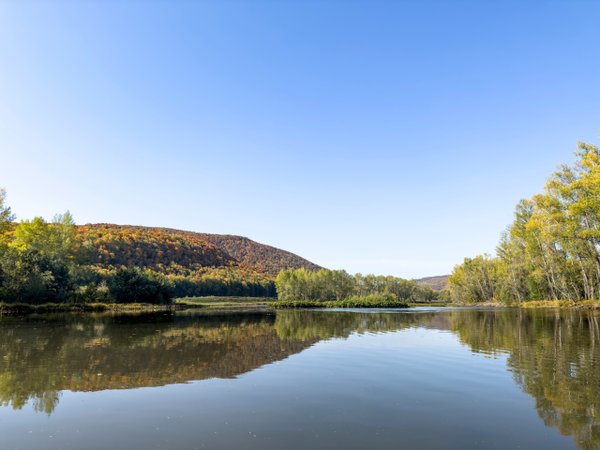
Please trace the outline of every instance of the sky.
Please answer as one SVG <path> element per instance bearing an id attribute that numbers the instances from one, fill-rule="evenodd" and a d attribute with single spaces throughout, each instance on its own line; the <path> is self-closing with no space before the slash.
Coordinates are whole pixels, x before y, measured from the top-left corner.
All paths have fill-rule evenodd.
<path id="1" fill-rule="evenodd" d="M 294 252 L 325 267 L 364 273 L 388 274 L 410 278 L 449 273 L 464 257 L 494 251 L 500 234 L 511 221 L 517 200 L 536 194 L 559 164 L 572 162 L 577 141 L 600 142 L 600 2 L 594 1 L 306 1 L 32 1 L 0 0 L 0 185 L 7 190 L 8 202 L 20 220 L 71 210 L 77 223 L 112 223 L 168 227 L 204 232 L 240 235 Z"/>

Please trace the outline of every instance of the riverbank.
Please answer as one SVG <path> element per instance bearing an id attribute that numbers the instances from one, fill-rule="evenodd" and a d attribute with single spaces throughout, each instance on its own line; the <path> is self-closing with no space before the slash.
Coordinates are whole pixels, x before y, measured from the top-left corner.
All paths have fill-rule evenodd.
<path id="1" fill-rule="evenodd" d="M 209 297 L 190 297 L 175 299 L 173 303 L 168 305 L 162 305 L 142 303 L 119 304 L 111 303 L 66 303 L 62 304 L 50 303 L 36 305 L 20 303 L 0 303 L 0 315 L 20 315 L 54 313 L 84 313 L 107 312 L 123 313 L 130 312 L 142 313 L 151 312 L 181 311 L 188 309 L 202 308 L 208 310 L 261 310 L 284 309 L 317 308 L 395 308 L 402 309 L 421 306 L 443 307 L 447 306 L 461 307 L 509 308 L 514 307 L 530 309 L 555 308 L 569 308 L 587 310 L 600 310 L 600 301 L 585 301 L 581 302 L 561 301 L 532 301 L 510 305 L 498 302 L 486 302 L 474 304 L 445 303 L 441 302 L 423 303 L 410 303 L 390 299 L 356 298 L 334 301 L 279 301 L 266 297 L 225 297 L 211 296 Z"/>
<path id="2" fill-rule="evenodd" d="M 206 297 L 189 297 L 174 299 L 177 304 L 184 305 L 190 308 L 202 307 L 208 310 L 226 310 L 233 309 L 237 310 L 250 308 L 255 310 L 310 308 L 400 308 L 421 307 L 425 306 L 432 307 L 444 307 L 449 305 L 445 302 L 410 303 L 395 300 L 377 301 L 360 299 L 361 301 L 352 300 L 321 302 L 323 301 L 279 301 L 271 298 L 259 297 L 228 297 L 208 296 Z"/>
<path id="3" fill-rule="evenodd" d="M 596 310 L 600 310 L 600 301 L 585 300 L 587 301 L 576 302 L 570 301 L 535 301 L 525 302 L 518 306 L 525 308 L 572 308 L 581 309 Z"/>
<path id="4" fill-rule="evenodd" d="M 460 307 L 479 307 L 502 308 L 520 308 L 531 309 L 554 308 L 566 308 L 592 310 L 600 310 L 600 301 L 584 300 L 586 301 L 575 302 L 567 300 L 545 300 L 541 301 L 527 301 L 520 303 L 508 304 L 500 302 L 463 303 L 448 303 L 447 306 Z"/>
<path id="5" fill-rule="evenodd" d="M 119 304 L 105 303 L 66 303 L 62 304 L 52 303 L 38 304 L 40 305 L 20 303 L 0 303 L 0 315 L 21 315 L 34 314 L 57 313 L 65 312 L 72 313 L 113 312 L 153 312 L 172 311 L 185 309 L 185 306 L 176 304 L 161 305 L 142 303 Z"/>
<path id="6" fill-rule="evenodd" d="M 276 299 L 269 297 L 251 297 L 229 296 L 205 296 L 203 297 L 184 297 L 173 300 L 175 304 L 194 308 L 198 307 L 223 308 L 254 307 L 266 307 Z"/>
<path id="7" fill-rule="evenodd" d="M 243 297 L 225 296 L 187 297 L 175 299 L 176 304 L 192 307 L 220 308 L 261 307 L 281 309 L 288 308 L 406 308 L 417 304 L 412 305 L 404 301 L 399 301 L 395 297 L 391 296 L 370 295 L 361 297 L 357 296 L 348 298 L 343 300 L 329 301 L 307 300 L 293 301 L 264 297 Z"/>
<path id="8" fill-rule="evenodd" d="M 337 301 L 278 301 L 269 303 L 269 306 L 278 309 L 312 308 L 408 308 L 411 306 L 408 303 L 399 301 L 383 301 L 377 302 L 354 300 L 339 300 Z"/>
<path id="9" fill-rule="evenodd" d="M 172 304 L 164 305 L 141 303 L 120 304 L 110 303 L 47 303 L 38 305 L 21 303 L 0 303 L 0 315 L 18 315 L 56 313 L 83 313 L 106 312 L 150 312 L 179 311 L 200 308 L 213 311 L 242 310 L 261 310 L 311 308 L 405 308 L 421 306 L 433 306 L 440 307 L 449 305 L 442 302 L 420 303 L 409 303 L 387 298 L 350 298 L 346 300 L 334 301 L 278 301 L 272 298 L 263 297 L 207 296 L 205 297 L 185 297 L 175 299 Z"/>

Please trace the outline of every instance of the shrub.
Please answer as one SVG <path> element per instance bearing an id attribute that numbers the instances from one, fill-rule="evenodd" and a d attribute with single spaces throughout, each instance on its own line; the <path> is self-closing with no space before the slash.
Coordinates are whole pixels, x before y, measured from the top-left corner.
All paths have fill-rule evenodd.
<path id="1" fill-rule="evenodd" d="M 121 268 L 116 271 L 109 284 L 109 291 L 111 296 L 116 303 L 142 303 L 163 304 L 170 303 L 172 295 L 172 288 L 164 277 L 152 271 L 143 271 L 138 268 Z"/>

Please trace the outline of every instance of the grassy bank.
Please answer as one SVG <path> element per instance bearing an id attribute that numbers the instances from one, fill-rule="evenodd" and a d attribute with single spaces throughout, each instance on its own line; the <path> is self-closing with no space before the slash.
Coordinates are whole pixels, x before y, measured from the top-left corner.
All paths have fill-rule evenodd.
<path id="1" fill-rule="evenodd" d="M 142 303 L 116 304 L 110 303 L 66 303 L 62 304 L 52 303 L 39 304 L 39 305 L 20 303 L 0 303 L 0 315 L 18 315 L 69 312 L 77 313 L 100 312 L 152 312 L 169 311 L 183 308 L 178 305 L 161 305 Z"/>
<path id="2" fill-rule="evenodd" d="M 600 310 L 600 301 L 595 301 L 589 300 L 577 302 L 566 300 L 559 301 L 551 300 L 544 301 L 531 301 L 525 302 L 517 306 L 525 308 L 574 308 L 596 310 Z"/>
<path id="3" fill-rule="evenodd" d="M 236 308 L 243 307 L 268 306 L 274 299 L 266 297 L 249 297 L 227 296 L 206 296 L 204 297 L 184 297 L 173 300 L 178 305 L 183 305 L 187 307 L 211 307 L 226 308 L 231 307 Z"/>
<path id="4" fill-rule="evenodd" d="M 465 303 L 448 303 L 447 306 L 464 307 L 480 307 L 503 308 L 525 308 L 529 309 L 546 308 L 568 308 L 594 310 L 600 310 L 600 301 L 596 301 L 588 300 L 576 302 L 568 300 L 537 300 L 535 301 L 525 301 L 521 303 L 506 303 L 489 301 L 491 302 Z"/>
<path id="5" fill-rule="evenodd" d="M 443 307 L 450 306 L 452 305 L 448 302 L 444 302 L 438 301 L 440 302 L 410 302 L 409 305 L 411 307 L 422 307 L 426 306 L 431 307 Z"/>
<path id="6" fill-rule="evenodd" d="M 312 301 L 308 300 L 300 301 L 276 301 L 268 304 L 275 308 L 407 308 L 410 306 L 407 302 L 399 300 L 395 296 L 379 295 L 372 295 L 361 297 L 355 296 L 343 300 L 327 301 Z"/>

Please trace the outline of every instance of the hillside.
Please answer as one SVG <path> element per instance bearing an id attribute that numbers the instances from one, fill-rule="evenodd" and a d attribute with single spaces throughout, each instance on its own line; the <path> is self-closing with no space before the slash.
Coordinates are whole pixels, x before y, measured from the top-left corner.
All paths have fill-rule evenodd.
<path id="1" fill-rule="evenodd" d="M 106 224 L 90 224 L 77 227 L 78 235 L 92 247 L 95 253 L 94 258 L 99 265 L 118 266 L 122 265 L 144 267 L 162 270 L 175 267 L 192 271 L 208 267 L 239 267 L 273 277 L 282 270 L 290 268 L 294 269 L 303 267 L 314 271 L 321 267 L 290 252 L 256 242 L 241 236 L 200 233 L 164 228 Z"/>
<path id="2" fill-rule="evenodd" d="M 322 268 L 313 263 L 290 252 L 253 241 L 245 237 L 232 235 L 204 234 L 198 234 L 199 237 L 214 245 L 216 247 L 223 250 L 242 265 L 254 267 L 271 275 L 275 276 L 283 269 L 294 269 L 305 268 L 311 270 L 316 270 Z"/>
<path id="3" fill-rule="evenodd" d="M 414 280 L 421 284 L 431 287 L 432 289 L 440 291 L 445 289 L 447 287 L 449 275 L 444 275 L 440 276 L 436 276 L 426 277 L 420 279 Z"/>

